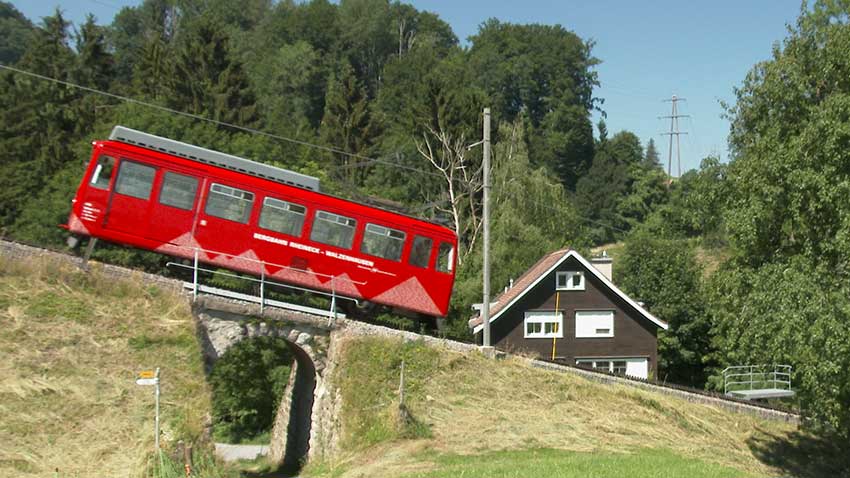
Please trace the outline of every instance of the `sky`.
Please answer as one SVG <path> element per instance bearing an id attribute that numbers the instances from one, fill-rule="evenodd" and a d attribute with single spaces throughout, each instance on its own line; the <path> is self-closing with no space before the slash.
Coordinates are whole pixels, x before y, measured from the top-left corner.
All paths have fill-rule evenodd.
<path id="1" fill-rule="evenodd" d="M 800 11 L 801 0 L 716 0 L 705 2 L 609 0 L 521 0 L 415 0 L 410 2 L 418 9 L 434 12 L 449 24 L 465 46 L 484 21 L 494 17 L 504 22 L 558 24 L 595 43 L 591 53 L 602 62 L 596 68 L 601 85 L 593 94 L 602 100 L 609 137 L 622 129 L 635 133 L 644 145 L 653 138 L 666 168 L 669 151 L 669 137 L 661 134 L 670 130 L 670 120 L 657 117 L 671 114 L 669 99 L 674 95 L 686 100 L 678 103 L 679 113 L 690 117 L 680 119 L 679 131 L 688 133 L 680 136 L 682 172 L 698 167 L 704 157 L 712 154 L 728 161 L 727 140 L 730 124 L 723 116 L 721 101 L 734 104 L 734 88 L 742 83 L 747 73 L 757 62 L 769 59 L 773 45 L 786 37 L 788 24 L 793 24 Z M 76 25 L 83 21 L 87 13 L 93 13 L 100 23 L 109 23 L 122 6 L 139 4 L 141 0 L 12 0 L 13 4 L 35 23 L 58 7 Z M 677 173 L 677 149 L 673 143 L 673 175 Z M 594 114 L 594 124 L 602 115 L 598 112 Z"/>

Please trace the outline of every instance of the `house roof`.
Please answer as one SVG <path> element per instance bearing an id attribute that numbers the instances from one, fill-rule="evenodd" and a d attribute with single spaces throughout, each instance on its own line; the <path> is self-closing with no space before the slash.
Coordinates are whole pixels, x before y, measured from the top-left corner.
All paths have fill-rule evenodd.
<path id="1" fill-rule="evenodd" d="M 500 295 L 490 304 L 490 324 L 496 320 L 515 303 L 531 290 L 562 263 L 570 257 L 577 259 L 579 263 L 605 286 L 621 298 L 645 318 L 664 330 L 668 330 L 668 324 L 657 318 L 628 296 L 617 287 L 603 274 L 577 252 L 570 249 L 562 249 L 548 254 L 543 257 L 515 281 L 513 287 Z M 483 321 L 480 316 L 470 320 L 469 325 L 474 328 L 474 333 L 480 332 L 483 328 Z"/>

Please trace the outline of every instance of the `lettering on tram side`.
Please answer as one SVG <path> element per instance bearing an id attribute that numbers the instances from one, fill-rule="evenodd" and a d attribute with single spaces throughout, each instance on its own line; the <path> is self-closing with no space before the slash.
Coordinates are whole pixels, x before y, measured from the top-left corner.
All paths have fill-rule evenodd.
<path id="1" fill-rule="evenodd" d="M 374 263 L 375 262 L 351 256 L 344 254 L 331 251 L 325 251 L 325 255 L 331 257 L 354 263 L 370 267 L 374 267 Z"/>
<path id="2" fill-rule="evenodd" d="M 292 248 L 317 254 L 323 254 L 329 257 L 357 264 L 359 268 L 392 276 L 397 275 L 376 269 L 373 261 L 352 256 L 328 250 L 323 251 L 319 248 L 284 239 L 278 238 L 264 234 L 255 232 L 253 238 L 263 241 L 283 246 L 287 246 Z"/>
<path id="3" fill-rule="evenodd" d="M 277 238 L 263 234 L 258 233 L 254 233 L 253 236 L 256 239 L 285 246 L 289 245 L 289 241 L 283 239 Z"/>
<path id="4" fill-rule="evenodd" d="M 318 248 L 306 245 L 291 241 L 289 244 L 289 246 L 296 249 L 314 253 L 317 254 L 321 254 L 321 250 Z"/>

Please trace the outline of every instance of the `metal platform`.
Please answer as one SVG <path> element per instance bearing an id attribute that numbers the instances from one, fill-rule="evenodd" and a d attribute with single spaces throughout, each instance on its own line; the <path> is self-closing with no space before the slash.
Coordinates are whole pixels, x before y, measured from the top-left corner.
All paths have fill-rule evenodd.
<path id="1" fill-rule="evenodd" d="M 724 394 L 728 396 L 748 400 L 752 400 L 793 397 L 795 393 L 791 388 L 791 377 L 792 367 L 788 365 L 745 365 L 728 367 L 722 371 L 724 382 Z"/>
<path id="2" fill-rule="evenodd" d="M 319 179 L 317 178 L 220 152 L 120 126 L 115 126 L 110 135 L 109 139 L 158 151 L 191 160 L 243 173 L 296 187 L 318 192 L 320 187 Z"/>
<path id="3" fill-rule="evenodd" d="M 770 389 L 766 388 L 765 389 L 741 390 L 730 391 L 726 393 L 726 395 L 747 400 L 763 399 L 780 398 L 791 397 L 795 395 L 794 391 L 786 389 L 778 389 L 774 388 Z"/>

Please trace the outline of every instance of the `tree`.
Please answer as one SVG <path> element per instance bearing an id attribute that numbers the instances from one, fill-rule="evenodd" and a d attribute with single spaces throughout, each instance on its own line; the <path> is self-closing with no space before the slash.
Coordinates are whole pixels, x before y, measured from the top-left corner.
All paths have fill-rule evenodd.
<path id="1" fill-rule="evenodd" d="M 88 15 L 85 22 L 75 35 L 77 55 L 77 67 L 72 76 L 76 82 L 87 86 L 102 90 L 108 90 L 113 77 L 113 70 L 114 60 L 112 55 L 108 50 L 104 28 L 96 25 L 94 16 Z"/>
<path id="2" fill-rule="evenodd" d="M 732 118 L 730 141 L 735 157 L 729 168 L 729 178 L 733 192 L 726 222 L 730 239 L 738 253 L 754 266 L 770 261 L 773 257 L 803 254 L 815 261 L 842 265 L 850 253 L 850 204 L 846 200 L 850 187 L 850 149 L 844 147 L 850 139 L 846 118 L 850 112 L 850 85 L 845 80 L 850 73 L 850 65 L 842 58 L 850 45 L 850 26 L 847 22 L 848 7 L 844 2 L 817 1 L 811 11 L 803 14 L 782 46 L 775 46 L 772 59 L 755 66 L 737 91 L 737 104 L 728 111 Z"/>
<path id="3" fill-rule="evenodd" d="M 707 379 L 706 362 L 710 354 L 710 324 L 705 308 L 701 282 L 701 271 L 695 260 L 693 249 L 686 241 L 658 239 L 653 234 L 639 230 L 629 236 L 617 265 L 619 284 L 629 295 L 643 301 L 650 312 L 669 323 L 668 331 L 659 331 L 658 349 L 659 355 L 659 379 L 696 387 L 703 387 Z"/>
<path id="4" fill-rule="evenodd" d="M 613 153 L 627 170 L 628 178 L 628 191 L 618 206 L 618 212 L 628 223 L 630 229 L 643 222 L 652 212 L 667 201 L 669 192 L 666 183 L 667 178 L 656 161 L 648 161 L 644 155 L 638 138 L 632 133 L 625 131 L 617 134 L 611 141 L 611 146 Z M 646 152 L 655 155 L 654 144 L 651 139 Z"/>
<path id="5" fill-rule="evenodd" d="M 329 73 L 323 64 L 323 57 L 309 43 L 300 40 L 294 43 L 284 45 L 277 50 L 267 52 L 263 61 L 255 63 L 251 66 L 252 83 L 257 94 L 259 109 L 271 128 L 283 134 L 294 133 L 319 127 L 324 112 Z"/>
<path id="6" fill-rule="evenodd" d="M 661 166 L 658 153 L 655 144 L 654 139 L 650 138 L 647 144 L 644 160 L 644 166 L 648 169 L 656 168 L 660 168 Z"/>
<path id="7" fill-rule="evenodd" d="M 815 419 L 828 434 L 838 434 L 850 441 L 850 332 L 850 292 L 845 278 L 835 273 L 834 269 L 814 264 L 806 257 L 799 255 L 782 259 L 755 270 L 735 264 L 725 267 L 722 274 L 715 274 L 710 287 L 714 346 L 717 351 L 718 369 L 730 365 L 763 364 L 790 364 L 793 368 L 791 381 L 804 414 Z M 714 376 L 715 388 L 722 388 L 722 379 Z"/>
<path id="8" fill-rule="evenodd" d="M 382 73 L 385 65 L 393 58 L 398 58 L 421 43 L 423 47 L 445 51 L 457 44 L 457 39 L 449 26 L 433 14 L 416 11 L 413 7 L 386 0 L 345 0 L 340 3 L 339 14 L 341 24 L 346 26 L 340 32 L 343 48 L 358 78 L 364 86 L 369 97 L 376 97 L 382 85 Z"/>
<path id="9" fill-rule="evenodd" d="M 229 441 L 239 441 L 252 438 L 270 430 L 278 407 L 289 378 L 293 357 L 284 339 L 270 337 L 258 337 L 242 341 L 230 347 L 227 351 L 214 365 L 209 378 L 213 394 L 212 411 L 216 435 Z"/>
<path id="10" fill-rule="evenodd" d="M 458 264 L 463 265 L 467 256 L 475 246 L 482 224 L 482 206 L 478 196 L 483 188 L 482 166 L 472 166 L 466 158 L 468 141 L 464 135 L 455 136 L 443 128 L 436 130 L 428 124 L 420 142 L 417 140 L 417 148 L 421 156 L 427 160 L 443 180 L 444 191 L 447 197 L 446 206 L 437 206 L 438 210 L 450 216 L 453 229 L 458 238 Z"/>
<path id="11" fill-rule="evenodd" d="M 597 124 L 598 136 L 598 147 L 603 147 L 607 144 L 608 138 L 608 132 L 607 125 L 603 118 L 600 118 Z"/>
<path id="12" fill-rule="evenodd" d="M 164 84 L 165 61 L 170 58 L 170 45 L 177 35 L 179 22 L 181 18 L 179 9 L 172 0 L 144 0 L 140 6 L 122 8 L 114 18 L 106 33 L 115 58 L 115 67 L 116 83 L 120 85 L 145 85 L 143 91 L 150 97 L 155 98 L 159 96 L 159 90 Z"/>
<path id="13" fill-rule="evenodd" d="M 719 246 L 725 244 L 725 224 L 723 219 L 732 190 L 727 176 L 728 166 L 719 162 L 717 157 L 709 157 L 704 158 L 698 171 L 691 170 L 682 175 L 676 182 L 665 188 L 667 175 L 657 168 L 659 185 L 667 199 L 645 219 L 643 227 L 657 236 L 672 239 L 701 238 L 704 246 Z"/>
<path id="14" fill-rule="evenodd" d="M 0 1 L 0 62 L 6 65 L 10 65 L 16 63 L 24 53 L 31 38 L 35 27 L 25 16 L 10 3 Z"/>
<path id="15" fill-rule="evenodd" d="M 845 60 L 850 43 L 850 5 L 843 1 L 820 0 L 804 10 L 782 44 L 775 45 L 771 59 L 755 65 L 736 92 L 737 103 L 727 111 L 732 121 L 730 144 L 734 157 L 727 170 L 729 195 L 723 222 L 734 254 L 715 283 L 715 338 L 721 365 L 787 361 L 797 367 L 791 381 L 798 390 L 806 410 L 847 439 L 850 428 L 850 395 L 847 388 L 848 352 L 847 282 L 850 277 L 847 260 L 850 255 L 850 153 L 850 130 L 847 119 L 850 115 L 850 64 Z"/>
<path id="16" fill-rule="evenodd" d="M 579 249 L 588 245 L 582 237 L 582 226 L 574 206 L 570 202 L 562 185 L 543 167 L 532 167 L 524 136 L 524 123 L 518 120 L 511 124 L 501 124 L 498 129 L 500 141 L 493 146 L 491 212 L 491 290 L 498 292 L 510 279 L 518 277 L 545 254 L 566 246 Z M 451 328 L 455 336 L 468 337 L 467 320 L 469 316 L 469 304 L 480 302 L 482 291 L 481 273 L 482 261 L 482 250 L 480 240 L 458 271 L 452 304 L 454 309 Z"/>
<path id="17" fill-rule="evenodd" d="M 172 107 L 197 114 L 205 115 L 215 120 L 247 126 L 253 125 L 259 120 L 254 96 L 240 61 L 233 57 L 229 44 L 230 40 L 222 24 L 211 18 L 201 16 L 191 24 L 176 53 L 174 64 L 174 76 L 170 84 L 169 102 Z"/>
<path id="18" fill-rule="evenodd" d="M 472 143 L 481 135 L 481 113 L 486 103 L 482 92 L 473 86 L 472 75 L 468 68 L 464 52 L 455 47 L 443 57 L 440 50 L 425 47 L 420 43 L 400 57 L 390 60 L 384 70 L 385 81 L 375 104 L 375 117 L 381 126 L 381 134 L 377 141 L 375 151 L 394 163 L 418 169 L 431 169 L 432 165 L 419 154 L 415 142 L 432 131 L 440 131 L 455 139 L 462 136 Z M 380 164 L 373 167 L 367 183 L 370 192 L 414 205 L 445 205 L 447 201 L 443 179 L 438 175 L 419 175 L 414 182 L 400 173 L 398 168 Z M 481 156 L 479 148 L 477 154 L 465 153 L 469 168 L 480 167 Z M 423 207 L 432 217 L 441 215 L 436 207 Z"/>
<path id="19" fill-rule="evenodd" d="M 365 89 L 358 83 L 352 67 L 344 61 L 329 79 L 324 114 L 320 130 L 321 137 L 325 143 L 339 150 L 355 154 L 367 154 L 375 133 L 375 126 L 372 121 Z M 364 178 L 364 168 L 354 164 L 360 160 L 346 154 L 332 153 L 337 175 L 348 184 L 356 186 L 361 185 Z"/>
<path id="20" fill-rule="evenodd" d="M 582 176 L 577 183 L 574 197 L 577 209 L 588 221 L 592 241 L 597 244 L 611 242 L 629 227 L 623 204 L 632 187 L 634 176 L 638 173 L 642 152 L 639 140 L 630 132 L 619 132 L 609 140 L 605 122 L 601 119 L 598 126 L 600 132 L 592 165 L 586 175 Z"/>
<path id="21" fill-rule="evenodd" d="M 468 59 L 471 71 L 477 72 L 476 82 L 492 100 L 495 117 L 502 121 L 512 122 L 519 117 L 526 119 L 526 139 L 534 167 L 542 165 L 558 175 L 565 187 L 572 190 L 580 176 L 587 171 L 593 156 L 593 142 L 590 112 L 598 102 L 592 95 L 592 88 L 598 85 L 596 73 L 592 69 L 599 61 L 591 55 L 592 42 L 584 42 L 578 36 L 558 25 L 516 25 L 492 19 L 485 22 L 471 41 Z"/>
<path id="22" fill-rule="evenodd" d="M 23 204 L 40 191 L 51 175 L 73 157 L 69 149 L 69 138 L 86 124 L 78 119 L 79 110 L 75 107 L 80 93 L 69 88 L 40 80 L 6 73 L 0 76 L 0 125 L 3 132 L 0 136 L 0 144 L 7 159 L 0 166 L 0 223 L 4 227 L 11 225 L 17 217 Z M 36 29 L 32 40 L 18 64 L 24 69 L 50 77 L 67 80 L 73 69 L 75 55 L 69 46 L 68 23 L 58 10 L 53 16 L 44 18 L 41 27 Z"/>

